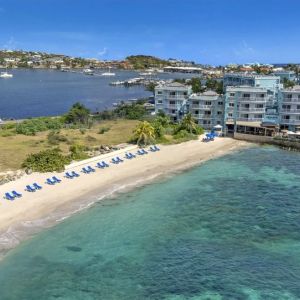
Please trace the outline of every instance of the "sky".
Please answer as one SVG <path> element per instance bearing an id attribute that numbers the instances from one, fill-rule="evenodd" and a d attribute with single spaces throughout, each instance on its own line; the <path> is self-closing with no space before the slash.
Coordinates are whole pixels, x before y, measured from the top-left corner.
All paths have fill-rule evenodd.
<path id="1" fill-rule="evenodd" d="M 249 63 L 253 62 L 270 63 L 286 63 L 291 62 L 300 63 L 300 0 L 139 0 L 0 0 L 0 49 L 18 49 L 49 52 L 89 58 L 108 59 L 122 59 L 129 55 L 146 54 L 168 59 L 174 58 L 194 61 L 198 63 L 217 65 L 232 63 Z"/>

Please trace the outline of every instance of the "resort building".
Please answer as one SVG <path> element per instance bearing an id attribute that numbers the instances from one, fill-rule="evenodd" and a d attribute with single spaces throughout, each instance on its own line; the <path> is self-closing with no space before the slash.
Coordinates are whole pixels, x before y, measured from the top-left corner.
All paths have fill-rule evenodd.
<path id="1" fill-rule="evenodd" d="M 284 79 L 286 79 L 290 81 L 295 81 L 297 80 L 296 73 L 293 71 L 285 70 L 281 70 L 283 71 L 277 71 L 273 72 L 274 75 L 280 77 L 281 82 L 283 82 Z"/>
<path id="2" fill-rule="evenodd" d="M 300 86 L 296 86 L 292 88 L 280 91 L 279 96 L 279 118 L 280 128 L 283 129 L 287 129 L 291 131 L 300 131 Z"/>
<path id="3" fill-rule="evenodd" d="M 244 86 L 257 87 L 264 88 L 271 91 L 275 94 L 283 87 L 281 83 L 280 82 L 280 78 L 279 76 L 269 75 L 262 75 L 246 73 L 226 73 L 224 76 L 223 81 L 224 91 L 226 91 L 226 88 L 230 86 Z"/>
<path id="4" fill-rule="evenodd" d="M 203 93 L 192 94 L 189 99 L 189 110 L 195 120 L 197 120 L 199 126 L 207 130 L 211 129 L 218 124 L 223 126 L 224 118 L 224 100 L 222 95 L 220 95 L 213 91 L 207 91 Z"/>
<path id="5" fill-rule="evenodd" d="M 159 85 L 155 87 L 155 111 L 157 112 L 162 111 L 166 114 L 170 116 L 173 121 L 178 121 L 182 119 L 183 115 L 188 112 L 188 99 L 192 92 L 192 86 L 187 86 L 180 83 L 174 82 L 169 84 Z"/>
<path id="6" fill-rule="evenodd" d="M 276 105 L 276 98 L 272 92 L 267 89 L 262 87 L 257 87 L 242 86 L 238 87 L 227 87 L 225 97 L 225 105 L 224 122 L 226 126 L 227 132 L 231 132 L 236 131 L 234 127 L 237 125 L 237 122 L 243 122 L 243 124 L 254 124 L 259 127 L 261 123 L 265 120 L 266 116 L 266 111 L 267 107 L 272 107 Z"/>

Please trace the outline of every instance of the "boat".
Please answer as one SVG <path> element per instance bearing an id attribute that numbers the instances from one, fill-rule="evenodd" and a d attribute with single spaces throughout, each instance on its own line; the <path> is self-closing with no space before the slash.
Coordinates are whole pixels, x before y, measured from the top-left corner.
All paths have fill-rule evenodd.
<path id="1" fill-rule="evenodd" d="M 88 68 L 83 70 L 83 74 L 88 75 L 94 75 L 94 71 Z"/>
<path id="2" fill-rule="evenodd" d="M 1 72 L 0 74 L 0 78 L 12 78 L 13 76 L 14 75 L 7 72 Z"/>
<path id="3" fill-rule="evenodd" d="M 110 67 L 108 71 L 109 72 L 105 72 L 100 75 L 104 76 L 115 76 L 116 74 L 110 71 Z"/>

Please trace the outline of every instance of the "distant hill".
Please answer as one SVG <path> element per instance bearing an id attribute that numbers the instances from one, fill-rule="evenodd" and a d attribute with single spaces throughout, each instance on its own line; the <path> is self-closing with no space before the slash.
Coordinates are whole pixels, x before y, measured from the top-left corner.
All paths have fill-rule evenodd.
<path id="1" fill-rule="evenodd" d="M 126 57 L 126 61 L 127 61 L 132 65 L 134 69 L 138 69 L 157 68 L 161 68 L 165 66 L 170 65 L 170 62 L 166 60 L 161 59 L 153 56 L 139 55 L 134 55 Z"/>

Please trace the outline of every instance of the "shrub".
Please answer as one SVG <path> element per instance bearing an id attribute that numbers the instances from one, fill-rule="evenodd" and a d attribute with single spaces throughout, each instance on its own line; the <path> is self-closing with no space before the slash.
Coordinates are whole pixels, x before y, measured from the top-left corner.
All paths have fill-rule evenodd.
<path id="1" fill-rule="evenodd" d="M 104 133 L 109 131 L 110 129 L 110 127 L 102 127 L 101 129 L 100 127 L 98 134 L 104 134 Z"/>
<path id="2" fill-rule="evenodd" d="M 87 154 L 84 152 L 86 149 L 83 145 L 75 144 L 73 144 L 69 149 L 71 154 L 70 155 L 70 159 L 73 160 L 79 160 L 83 159 L 88 158 Z"/>
<path id="3" fill-rule="evenodd" d="M 38 132 L 40 132 L 48 130 L 58 130 L 62 128 L 63 127 L 63 123 L 62 123 L 60 118 L 35 118 L 33 119 L 29 119 L 22 122 L 16 125 L 16 133 L 19 134 L 30 135 L 34 135 Z"/>
<path id="4" fill-rule="evenodd" d="M 22 165 L 23 168 L 38 172 L 44 172 L 63 171 L 66 164 L 70 163 L 70 158 L 63 155 L 61 153 L 60 149 L 56 148 L 57 149 L 51 149 L 45 150 L 35 154 L 30 154 L 25 160 Z"/>
<path id="5" fill-rule="evenodd" d="M 57 145 L 61 142 L 68 142 L 68 141 L 67 137 L 66 137 L 62 135 L 58 133 L 60 132 L 51 131 L 48 135 L 47 137 L 48 141 L 49 144 L 53 145 Z"/>

